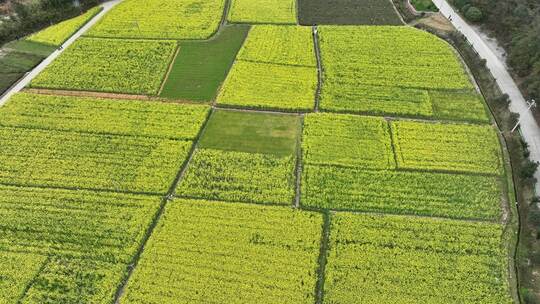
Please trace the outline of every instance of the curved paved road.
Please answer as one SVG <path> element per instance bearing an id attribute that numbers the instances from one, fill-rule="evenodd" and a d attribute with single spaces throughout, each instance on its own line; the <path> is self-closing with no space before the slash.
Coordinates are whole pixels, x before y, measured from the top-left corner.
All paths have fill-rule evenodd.
<path id="1" fill-rule="evenodd" d="M 78 38 L 82 35 L 91 27 L 111 9 L 123 0 L 113 0 L 101 4 L 103 10 L 95 16 L 75 33 L 62 45 L 62 49 L 57 49 L 46 58 L 38 65 L 32 70 L 28 73 L 14 86 L 4 93 L 0 99 L 0 106 L 6 103 L 9 98 L 14 94 L 20 91 L 27 85 L 43 70 L 55 59 L 69 46 Z"/>
<path id="2" fill-rule="evenodd" d="M 443 15 L 450 19 L 451 23 L 471 42 L 475 50 L 479 53 L 481 58 L 486 59 L 488 67 L 495 78 L 502 92 L 508 94 L 511 100 L 510 107 L 510 111 L 520 114 L 520 128 L 524 139 L 529 145 L 531 160 L 540 162 L 540 129 L 531 112 L 527 110 L 528 105 L 515 82 L 507 70 L 505 64 L 501 59 L 491 48 L 485 37 L 461 18 L 457 12 L 450 6 L 446 0 L 432 0 Z M 536 192 L 540 194 L 540 169 L 534 174 L 538 181 L 535 186 Z"/>

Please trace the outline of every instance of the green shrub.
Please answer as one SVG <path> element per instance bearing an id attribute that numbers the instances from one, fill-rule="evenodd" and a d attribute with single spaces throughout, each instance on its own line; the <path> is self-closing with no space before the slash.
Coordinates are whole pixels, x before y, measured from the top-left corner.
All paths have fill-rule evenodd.
<path id="1" fill-rule="evenodd" d="M 536 171 L 538 167 L 539 163 L 528 160 L 527 161 L 522 167 L 521 170 L 521 176 L 523 179 L 532 178 L 533 178 L 534 174 Z"/>
<path id="2" fill-rule="evenodd" d="M 483 16 L 483 15 L 482 11 L 478 8 L 474 6 L 470 6 L 465 12 L 465 17 L 469 20 L 473 22 L 478 22 L 482 20 Z"/>

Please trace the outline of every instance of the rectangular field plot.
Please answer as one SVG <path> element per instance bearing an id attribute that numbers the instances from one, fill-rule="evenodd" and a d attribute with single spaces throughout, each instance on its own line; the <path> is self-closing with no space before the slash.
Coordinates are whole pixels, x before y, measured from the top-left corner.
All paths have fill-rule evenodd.
<path id="1" fill-rule="evenodd" d="M 252 27 L 237 59 L 239 60 L 288 65 L 315 67 L 317 66 L 314 50 L 313 38 L 310 27 L 290 26 L 262 25 L 257 25 Z"/>
<path id="2" fill-rule="evenodd" d="M 340 167 L 307 165 L 303 167 L 302 188 L 302 205 L 312 207 L 341 210 L 350 210 L 433 216 L 497 221 L 501 215 L 502 188 L 501 183 L 497 177 L 415 172 L 391 171 L 372 171 Z"/>
<path id="3" fill-rule="evenodd" d="M 325 24 L 362 25 L 404 25 L 390 0 L 364 0 L 360 1 L 356 0 L 298 0 L 299 11 L 298 14 L 299 23 L 303 25 Z"/>
<path id="4" fill-rule="evenodd" d="M 207 39 L 216 32 L 221 21 L 224 9 L 225 0 L 126 0 L 119 4 L 100 20 L 87 34 L 88 36 L 116 38 L 154 38 L 179 40 L 180 39 Z"/>
<path id="5" fill-rule="evenodd" d="M 296 115 L 246 112 L 223 110 L 216 110 L 209 121 L 199 143 L 200 148 L 218 149 L 230 151 L 272 154 L 278 156 L 289 156 L 294 155 L 297 147 L 297 142 L 300 131 L 300 116 Z"/>
<path id="6" fill-rule="evenodd" d="M 430 117 L 434 116 L 432 103 L 430 97 L 429 92 L 425 90 L 390 87 L 374 85 L 348 85 L 339 81 L 332 81 L 324 82 L 322 90 L 323 100 L 320 105 L 321 109 L 326 111 L 350 113 L 360 113 L 377 115 L 396 114 L 404 116 L 421 117 Z"/>
<path id="7" fill-rule="evenodd" d="M 46 28 L 28 37 L 26 40 L 56 46 L 60 46 L 85 24 L 91 19 L 99 13 L 103 8 L 99 6 L 93 8 L 89 10 L 83 14 L 74 18 L 67 20 Z"/>
<path id="8" fill-rule="evenodd" d="M 172 104 L 132 100 L 123 100 L 58 96 L 23 93 L 18 93 L 11 98 L 9 102 L 0 108 L 0 126 L 66 131 L 71 131 L 100 134 L 128 135 L 172 139 L 182 139 L 193 140 L 198 135 L 199 131 L 209 112 L 209 107 L 204 106 Z"/>
<path id="9" fill-rule="evenodd" d="M 165 98 L 196 101 L 210 101 L 215 99 L 219 87 L 225 79 L 241 46 L 244 41 L 249 29 L 249 25 L 231 25 L 223 27 L 221 31 L 212 39 L 207 41 L 182 41 L 180 44 L 180 50 L 173 64 L 160 96 Z"/>
<path id="10" fill-rule="evenodd" d="M 457 120 L 487 122 L 488 118 L 479 95 L 473 92 L 473 86 L 456 54 L 446 42 L 428 33 L 407 27 L 343 27 L 329 26 L 320 28 L 320 40 L 322 61 L 324 69 L 320 108 L 331 111 L 362 113 L 369 113 L 378 115 L 393 114 L 408 116 L 430 117 Z M 444 98 L 443 91 L 456 97 Z M 468 97 L 457 97 L 468 92 Z"/>
<path id="11" fill-rule="evenodd" d="M 237 61 L 233 67 L 218 97 L 217 104 L 234 107 L 266 109 L 299 110 L 309 110 L 314 107 L 315 97 L 315 93 L 317 85 L 317 74 L 316 69 L 307 67 L 296 67 L 290 66 L 258 63 L 241 61 Z"/>
<path id="12" fill-rule="evenodd" d="M 176 195 L 191 198 L 199 198 L 215 200 L 234 201 L 257 203 L 281 204 L 285 205 L 292 204 L 295 194 L 294 188 L 295 180 L 294 172 L 295 160 L 294 156 L 277 156 L 269 154 L 261 154 L 208 149 L 198 149 L 190 162 L 186 173 L 176 190 Z"/>
<path id="13" fill-rule="evenodd" d="M 0 250 L 0 295 L 1 303 L 16 303 L 22 297 L 26 287 L 35 276 L 38 271 L 45 261 L 47 257 L 43 255 L 38 255 L 29 253 L 9 252 Z"/>
<path id="14" fill-rule="evenodd" d="M 139 263 L 128 283 L 120 303 L 214 303 L 283 303 L 302 303 L 311 304 L 315 302 L 315 290 L 322 225 L 322 218 L 320 214 L 283 208 L 215 202 L 182 200 L 176 199 L 168 204 L 161 220 L 146 246 Z"/>
<path id="15" fill-rule="evenodd" d="M 468 304 L 485 303 L 513 303 L 509 293 L 507 266 L 507 257 L 501 243 L 502 237 L 502 228 L 499 224 L 396 216 L 373 216 L 357 214 L 338 213 L 331 216 L 330 241 L 326 270 L 324 302 L 329 303 L 460 303 Z"/>
<path id="16" fill-rule="evenodd" d="M 12 282 L 18 281 L 23 283 L 11 285 L 9 296 L 22 296 L 22 303 L 110 303 L 119 284 L 133 258 L 148 227 L 160 204 L 160 197 L 83 191 L 74 191 L 4 186 L 0 186 L 0 215 L 3 219 L 0 229 L 0 276 L 0 294 L 7 292 L 3 283 L 5 277 Z M 13 267 L 16 262 L 17 273 L 6 274 L 6 268 Z M 5 251 L 19 252 L 24 255 L 7 257 Z M 29 287 L 23 297 L 22 292 L 27 285 Z"/>
<path id="17" fill-rule="evenodd" d="M 217 103 L 223 106 L 265 109 L 274 109 L 290 111 L 309 110 L 314 107 L 318 79 L 311 34 L 308 28 L 303 28 L 295 26 L 259 26 L 252 28 L 242 49 L 217 98 Z"/>
<path id="18" fill-rule="evenodd" d="M 1 127 L 0 132 L 0 183 L 33 186 L 43 186 L 142 192 L 157 193 L 166 193 L 189 152 L 193 142 L 143 137 L 102 135 L 70 132 L 49 131 Z"/>
<path id="19" fill-rule="evenodd" d="M 250 0 L 231 0 L 231 6 L 228 18 L 228 21 L 242 23 L 263 23 L 286 24 L 296 24 L 296 0 L 260 0 L 256 1 Z"/>
<path id="20" fill-rule="evenodd" d="M 392 134 L 398 168 L 406 169 L 433 170 L 491 174 L 502 174 L 503 170 L 501 149 L 497 135 L 492 126 L 457 124 L 427 123 L 408 121 L 391 122 Z"/>
<path id="21" fill-rule="evenodd" d="M 177 42 L 168 41 L 118 40 L 110 39 L 80 38 L 72 45 L 58 58 L 31 82 L 32 87 L 56 89 L 64 89 L 96 91 L 139 94 L 156 95 L 160 87 L 168 66 L 173 57 Z"/>
<path id="22" fill-rule="evenodd" d="M 366 168 L 385 169 L 391 169 L 396 168 L 391 144 L 389 128 L 387 122 L 381 118 L 366 117 L 349 115 L 325 114 L 310 114 L 305 117 L 302 145 L 304 163 L 332 165 Z"/>
<path id="23" fill-rule="evenodd" d="M 436 118 L 450 120 L 461 120 L 475 122 L 482 122 L 487 123 L 490 121 L 484 103 L 483 97 L 475 91 L 467 91 L 463 92 L 457 91 L 430 91 L 429 94 L 433 107 L 433 111 Z"/>

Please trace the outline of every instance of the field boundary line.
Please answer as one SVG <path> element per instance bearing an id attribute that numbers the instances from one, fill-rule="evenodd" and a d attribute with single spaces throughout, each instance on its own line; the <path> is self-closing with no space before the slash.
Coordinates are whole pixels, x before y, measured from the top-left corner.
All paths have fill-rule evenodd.
<path id="1" fill-rule="evenodd" d="M 303 205 L 299 209 L 304 211 L 315 212 L 347 213 L 354 214 L 367 215 L 386 216 L 390 216 L 409 217 L 421 219 L 448 220 L 460 222 L 481 223 L 500 224 L 500 221 L 497 219 L 493 220 L 480 218 L 470 218 L 456 217 L 437 215 L 425 215 L 405 212 L 401 213 L 389 210 L 390 211 L 380 210 L 358 210 L 346 208 L 327 208 L 311 206 L 307 206 Z"/>
<path id="2" fill-rule="evenodd" d="M 297 137 L 296 146 L 297 144 L 296 151 L 296 155 L 295 174 L 296 178 L 295 185 L 296 191 L 294 205 L 295 208 L 299 208 L 301 199 L 301 188 L 302 166 L 302 156 L 303 152 L 302 145 L 303 140 L 304 120 L 304 115 L 300 115 L 300 126 Z"/>
<path id="3" fill-rule="evenodd" d="M 319 112 L 320 101 L 322 86 L 323 78 L 323 74 L 322 59 L 320 50 L 318 30 L 318 26 L 314 25 L 312 28 L 312 37 L 314 45 L 314 50 L 316 59 L 317 67 L 317 78 L 318 76 L 317 86 L 315 94 L 315 100 L 314 111 Z"/>
<path id="4" fill-rule="evenodd" d="M 103 99 L 134 100 L 139 101 L 160 103 L 179 104 L 194 105 L 209 106 L 210 102 L 199 102 L 190 100 L 174 99 L 164 98 L 157 96 L 141 95 L 118 93 L 114 93 L 94 91 L 63 90 L 49 89 L 28 88 L 21 91 L 21 92 L 34 94 L 45 95 L 60 96 L 77 97 L 86 98 Z"/>
<path id="5" fill-rule="evenodd" d="M 32 278 L 25 286 L 22 293 L 19 296 L 16 302 L 17 304 L 22 303 L 22 301 L 27 294 L 30 289 L 35 282 L 38 276 L 42 273 L 45 268 L 51 261 L 51 255 L 47 255 L 45 259 L 38 269 L 35 274 Z M 25 253 L 29 253 L 27 252 L 22 252 Z"/>
<path id="6" fill-rule="evenodd" d="M 243 59 L 241 58 L 236 60 L 242 62 L 259 64 L 266 65 L 273 65 L 286 67 L 297 68 L 317 68 L 317 65 L 294 64 L 288 63 L 280 63 L 268 61 L 261 61 L 250 59 Z"/>
<path id="7" fill-rule="evenodd" d="M 165 137 L 167 136 L 149 135 L 126 134 L 116 133 L 95 131 L 73 130 L 56 128 L 52 127 L 28 126 L 20 125 L 22 126 L 15 125 L 3 124 L 0 120 L 0 128 L 18 129 L 23 130 L 44 131 L 48 131 L 58 133 L 72 133 L 82 135 L 108 136 L 127 138 L 152 139 L 165 140 L 175 141 L 192 142 L 196 139 L 195 137 L 191 138 L 183 137 L 185 138 Z"/>
<path id="8" fill-rule="evenodd" d="M 243 201 L 227 199 L 217 198 L 210 198 L 199 196 L 185 195 L 181 195 L 173 194 L 173 198 L 177 199 L 196 200 L 200 200 L 210 202 L 220 203 L 235 204 L 254 205 L 274 207 L 283 208 L 291 208 L 291 203 L 283 204 L 271 202 L 265 202 Z M 307 211 L 320 212 L 320 210 L 305 210 Z"/>
<path id="9" fill-rule="evenodd" d="M 133 257 L 131 262 L 128 266 L 127 272 L 118 286 L 115 295 L 114 304 L 120 304 L 120 299 L 124 293 L 126 288 L 133 273 L 139 262 L 147 243 L 162 217 L 168 202 L 171 201 L 174 196 L 174 191 L 187 170 L 197 148 L 200 139 L 206 128 L 214 110 L 210 110 L 203 125 L 201 127 L 197 136 L 192 145 L 188 156 L 181 166 L 175 178 L 168 189 L 167 194 L 162 197 L 160 205 L 154 216 L 150 225 L 147 229 L 139 247 Z"/>
<path id="10" fill-rule="evenodd" d="M 325 295 L 324 290 L 326 269 L 329 245 L 331 218 L 330 220 L 330 211 L 326 210 L 322 211 L 323 219 L 323 224 L 321 236 L 320 253 L 319 251 L 318 263 L 317 276 L 318 276 L 315 288 L 315 294 L 316 304 L 322 304 Z"/>
<path id="11" fill-rule="evenodd" d="M 234 58 L 231 63 L 227 68 L 225 75 L 225 76 L 217 88 L 213 98 L 210 102 L 210 103 L 213 107 L 217 106 L 217 100 L 227 79 L 228 79 L 230 73 L 233 67 L 238 60 L 238 55 L 244 46 L 247 40 L 252 27 L 250 26 L 252 25 L 246 25 L 247 29 L 247 33 L 245 35 L 239 48 L 234 57 Z M 229 26 L 234 26 L 232 25 L 226 25 Z M 242 26 L 244 25 L 240 25 L 238 26 Z"/>
<path id="12" fill-rule="evenodd" d="M 403 25 L 407 25 L 407 23 L 405 21 L 403 17 L 399 11 L 394 4 L 392 0 L 386 0 L 389 1 L 397 16 L 399 18 Z"/>
<path id="13" fill-rule="evenodd" d="M 387 119 L 385 119 L 390 142 L 391 153 L 392 153 L 394 163 L 393 164 L 393 170 L 399 170 L 398 163 L 398 157 L 395 145 L 395 141 L 398 140 L 394 138 L 394 134 L 393 129 L 391 123 L 391 121 Z"/>
<path id="14" fill-rule="evenodd" d="M 160 96 L 169 78 L 171 72 L 175 63 L 179 53 L 180 53 L 181 46 L 177 43 L 175 52 L 170 61 L 168 67 L 166 74 L 164 75 L 159 89 L 157 93 L 157 96 Z"/>
<path id="15" fill-rule="evenodd" d="M 499 174 L 478 172 L 462 171 L 455 171 L 436 169 L 404 168 L 397 167 L 391 171 L 394 172 L 422 173 L 442 174 L 447 175 L 455 175 L 477 177 L 483 177 L 502 178 L 505 176 L 503 173 Z M 359 167 L 336 164 L 309 163 L 308 163 L 308 165 L 320 167 L 332 167 L 340 169 L 373 172 L 381 172 L 388 171 L 388 169 L 381 169 L 365 167 Z"/>
<path id="16" fill-rule="evenodd" d="M 0 185 L 11 187 L 27 188 L 48 189 L 54 190 L 75 191 L 79 191 L 96 192 L 125 194 L 132 195 L 158 196 L 162 196 L 164 193 L 156 192 L 151 192 L 122 190 L 116 190 L 100 188 L 82 187 L 58 186 L 47 185 L 39 184 L 30 184 L 12 183 L 0 182 Z"/>

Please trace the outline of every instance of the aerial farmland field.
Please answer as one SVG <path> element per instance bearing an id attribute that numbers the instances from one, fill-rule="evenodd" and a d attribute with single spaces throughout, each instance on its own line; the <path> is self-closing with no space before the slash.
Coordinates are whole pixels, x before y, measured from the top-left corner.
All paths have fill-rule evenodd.
<path id="1" fill-rule="evenodd" d="M 515 275 L 510 256 L 513 214 L 507 155 L 484 99 L 454 48 L 437 37 L 404 24 L 391 1 L 191 0 L 117 0 L 96 18 L 101 7 L 25 38 L 30 43 L 61 44 L 85 22 L 94 22 L 92 27 L 67 47 L 24 88 L 0 107 L 0 273 L 0 303 L 239 303 L 296 303 L 309 304 L 390 303 L 498 304 L 516 303 Z"/>

